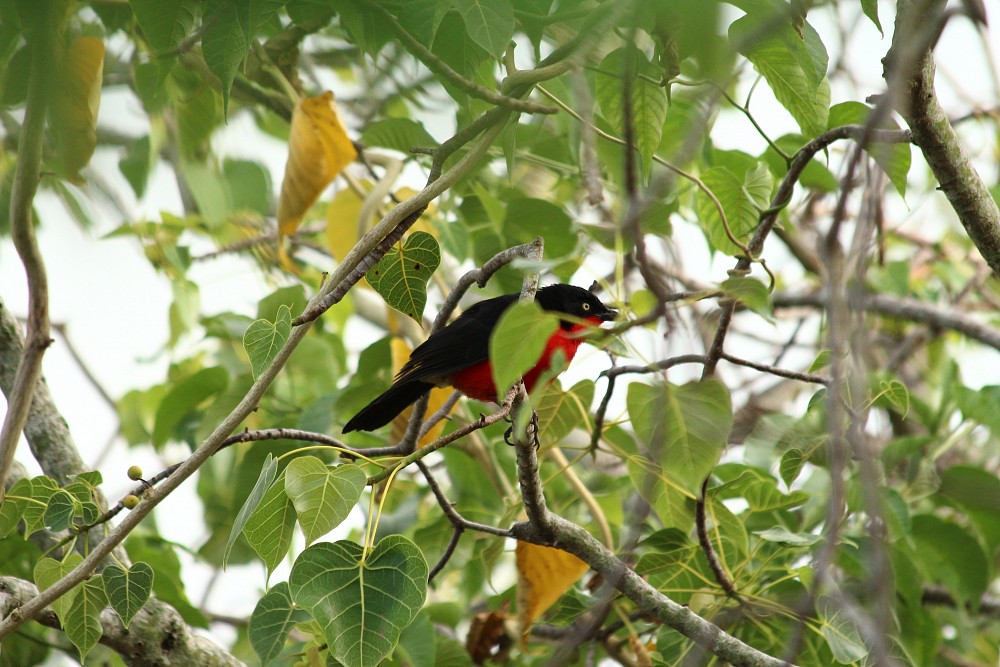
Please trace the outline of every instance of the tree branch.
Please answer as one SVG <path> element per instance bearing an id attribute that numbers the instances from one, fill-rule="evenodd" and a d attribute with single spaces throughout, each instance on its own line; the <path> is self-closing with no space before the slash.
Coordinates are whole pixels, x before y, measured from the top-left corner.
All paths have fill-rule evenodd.
<path id="1" fill-rule="evenodd" d="M 896 106 L 913 133 L 914 143 L 918 146 L 970 238 L 994 272 L 1000 276 L 1000 210 L 962 145 L 951 123 L 940 105 L 934 87 L 935 65 L 932 53 L 933 39 L 925 40 L 923 50 L 915 55 L 915 65 L 910 69 L 901 54 L 907 54 L 918 27 L 924 29 L 928 22 L 940 23 L 938 34 L 948 16 L 942 12 L 945 4 L 942 0 L 900 2 L 892 46 L 886 60 L 885 76 L 891 87 L 901 89 L 902 94 Z"/>
<path id="2" fill-rule="evenodd" d="M 532 521 L 516 523 L 510 531 L 516 539 L 537 544 L 556 547 L 573 554 L 590 565 L 606 582 L 654 617 L 710 651 L 720 659 L 738 667 L 795 667 L 789 663 L 761 652 L 730 635 L 684 606 L 678 604 L 658 591 L 619 559 L 587 531 L 560 516 L 549 513 L 546 520 L 551 528 L 551 536 L 543 535 Z"/>
<path id="3" fill-rule="evenodd" d="M 102 630 L 101 642 L 119 654 L 126 665 L 133 667 L 146 667 L 150 665 L 175 666 L 196 665 L 207 667 L 243 667 L 244 663 L 219 646 L 191 631 L 173 608 L 156 599 L 150 599 L 125 628 L 116 613 L 109 607 L 105 608 L 99 618 Z M 7 616 L 40 593 L 34 584 L 14 577 L 0 577 L 0 615 Z M 36 617 L 37 622 L 51 628 L 62 629 L 59 619 L 51 608 L 45 606 Z"/>
<path id="4" fill-rule="evenodd" d="M 23 128 L 19 143 L 10 203 L 11 233 L 16 250 L 25 268 L 29 295 L 27 339 L 8 399 L 7 409 L 0 432 L 0 499 L 23 430 L 28 419 L 32 399 L 41 374 L 42 356 L 51 343 L 48 307 L 48 288 L 46 270 L 35 238 L 32 205 L 40 180 L 44 129 L 53 74 L 52 55 L 54 48 L 52 43 L 59 17 L 52 2 L 39 5 L 34 29 L 27 32 L 32 55 Z"/>

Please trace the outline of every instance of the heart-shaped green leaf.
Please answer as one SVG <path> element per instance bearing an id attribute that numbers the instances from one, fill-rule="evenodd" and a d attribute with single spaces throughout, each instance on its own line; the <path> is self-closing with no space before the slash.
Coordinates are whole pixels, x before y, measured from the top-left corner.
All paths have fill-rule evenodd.
<path id="1" fill-rule="evenodd" d="M 86 656 L 101 638 L 103 631 L 100 621 L 100 613 L 107 606 L 108 602 L 101 578 L 95 577 L 78 586 L 79 591 L 67 612 L 64 624 L 64 629 L 68 639 L 76 646 L 80 654 L 80 659 L 83 663 Z"/>
<path id="2" fill-rule="evenodd" d="M 295 624 L 309 620 L 308 614 L 304 610 L 294 608 L 287 582 L 281 582 L 270 589 L 259 601 L 250 618 L 248 632 L 250 641 L 262 664 L 266 665 L 269 661 L 280 653 L 289 632 Z"/>
<path id="3" fill-rule="evenodd" d="M 732 425 L 731 399 L 725 386 L 717 380 L 710 379 L 700 382 L 693 382 L 680 387 L 664 383 L 653 385 L 635 383 L 629 386 L 626 401 L 629 413 L 637 436 L 646 446 L 652 461 L 657 463 L 668 477 L 695 497 L 699 494 L 702 482 L 712 470 L 726 444 Z"/>
<path id="4" fill-rule="evenodd" d="M 367 272 L 366 277 L 369 284 L 382 296 L 389 305 L 420 323 L 426 302 L 426 284 L 440 263 L 440 250 L 437 240 L 430 234 L 418 231 L 410 234 L 402 245 L 397 244 L 386 253 L 382 260 Z"/>
<path id="5" fill-rule="evenodd" d="M 152 588 L 154 576 L 154 572 L 151 566 L 143 562 L 136 562 L 128 570 L 116 565 L 111 565 L 103 571 L 104 586 L 109 602 L 127 628 L 131 620 L 143 606 L 149 598 Z"/>
<path id="6" fill-rule="evenodd" d="M 374 667 L 394 649 L 403 629 L 411 623 L 425 601 L 428 570 L 422 552 L 408 539 L 399 535 L 390 535 L 379 542 L 363 561 L 363 547 L 350 541 L 315 544 L 302 552 L 292 569 L 289 581 L 292 598 L 297 604 L 309 610 L 316 621 L 322 626 L 332 655 L 343 664 L 355 667 Z"/>
<path id="7" fill-rule="evenodd" d="M 331 468 L 317 457 L 305 456 L 294 459 L 285 469 L 285 491 L 295 507 L 307 544 L 329 532 L 343 521 L 357 502 L 367 482 L 367 476 L 358 465 L 346 464 Z"/>
<path id="8" fill-rule="evenodd" d="M 259 319 L 253 322 L 246 330 L 243 340 L 244 347 L 250 360 L 253 377 L 257 379 L 272 361 L 281 347 L 287 339 L 291 332 L 291 309 L 286 305 L 281 305 L 278 309 L 275 323 L 265 319 Z"/>
<path id="9" fill-rule="evenodd" d="M 83 560 L 83 556 L 76 552 L 69 554 L 62 562 L 51 558 L 45 557 L 38 561 L 34 568 L 34 581 L 38 588 L 43 591 L 68 574 Z M 76 586 L 54 601 L 51 606 L 65 628 L 66 622 L 66 615 L 81 587 Z"/>

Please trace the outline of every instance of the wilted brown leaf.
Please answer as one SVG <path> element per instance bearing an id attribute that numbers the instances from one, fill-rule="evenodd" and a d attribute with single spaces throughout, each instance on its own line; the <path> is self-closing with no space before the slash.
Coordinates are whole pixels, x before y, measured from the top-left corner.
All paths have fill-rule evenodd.
<path id="1" fill-rule="evenodd" d="M 506 632 L 505 623 L 508 617 L 507 612 L 508 606 L 506 600 L 500 610 L 493 612 L 489 611 L 476 614 L 472 620 L 466 642 L 466 649 L 476 665 L 484 665 L 487 660 L 500 658 L 511 648 L 513 642 Z"/>
<path id="2" fill-rule="evenodd" d="M 331 181 L 352 161 L 357 158 L 357 154 L 337 115 L 332 93 L 328 91 L 320 96 L 301 100 L 294 110 L 289 137 L 289 154 L 278 204 L 277 216 L 281 235 L 290 235 L 295 232 L 303 216 Z"/>

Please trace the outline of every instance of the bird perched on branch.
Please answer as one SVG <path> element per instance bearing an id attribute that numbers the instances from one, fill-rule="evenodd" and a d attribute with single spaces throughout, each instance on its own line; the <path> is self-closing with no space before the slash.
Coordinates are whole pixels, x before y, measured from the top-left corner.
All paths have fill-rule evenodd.
<path id="1" fill-rule="evenodd" d="M 519 293 L 504 295 L 476 303 L 451 323 L 432 335 L 414 350 L 395 378 L 390 388 L 366 406 L 344 426 L 343 433 L 374 430 L 390 422 L 393 418 L 435 386 L 452 386 L 470 397 L 484 401 L 497 401 L 489 350 L 490 337 L 504 311 L 518 301 Z M 589 291 L 569 284 L 555 284 L 538 289 L 535 300 L 545 311 L 567 315 L 549 338 L 541 358 L 523 377 L 526 388 L 530 391 L 541 376 L 549 370 L 557 351 L 561 351 L 568 365 L 583 340 L 581 333 L 585 330 L 615 319 L 617 312 L 607 306 Z"/>

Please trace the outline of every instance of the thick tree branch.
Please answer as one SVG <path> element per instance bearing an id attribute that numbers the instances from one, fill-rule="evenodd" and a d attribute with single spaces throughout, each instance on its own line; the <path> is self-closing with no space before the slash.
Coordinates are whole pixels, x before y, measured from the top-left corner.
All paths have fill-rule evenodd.
<path id="1" fill-rule="evenodd" d="M 196 665 L 207 667 L 241 667 L 245 664 L 211 641 L 192 632 L 173 608 L 155 599 L 150 599 L 132 620 L 128 628 L 124 627 L 116 613 L 109 607 L 102 612 L 99 619 L 102 629 L 101 643 L 118 653 L 126 665 L 133 667 L 146 667 L 150 665 L 185 667 Z M 0 577 L 0 615 L 6 616 L 38 595 L 38 589 L 32 583 L 13 577 Z M 46 606 L 36 617 L 37 622 L 48 627 L 62 629 L 54 610 Z"/>
<path id="2" fill-rule="evenodd" d="M 933 40 L 924 40 L 925 49 L 915 55 L 914 67 L 910 68 L 904 55 L 908 55 L 917 29 L 927 31 L 927 25 L 940 24 L 939 31 L 947 19 L 943 0 L 920 0 L 899 3 L 892 48 L 886 60 L 886 79 L 892 89 L 900 90 L 896 106 L 913 134 L 914 143 L 918 146 L 969 236 L 995 274 L 1000 275 L 1000 210 L 970 159 L 939 102 L 934 87 L 935 65 L 932 53 Z"/>

